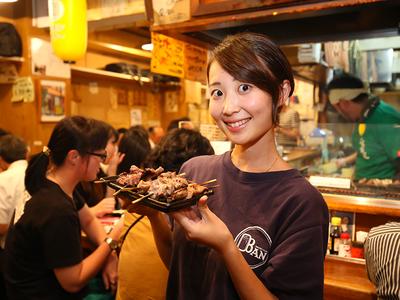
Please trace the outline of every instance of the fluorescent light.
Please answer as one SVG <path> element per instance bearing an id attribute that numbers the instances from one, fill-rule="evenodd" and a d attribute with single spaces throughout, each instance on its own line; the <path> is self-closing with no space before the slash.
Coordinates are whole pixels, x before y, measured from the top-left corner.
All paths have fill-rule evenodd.
<path id="1" fill-rule="evenodd" d="M 0 0 L 0 3 L 9 3 L 16 2 L 19 0 Z"/>
<path id="2" fill-rule="evenodd" d="M 153 49 L 153 44 L 149 43 L 147 44 L 143 44 L 141 47 L 142 49 L 148 51 L 152 51 Z"/>

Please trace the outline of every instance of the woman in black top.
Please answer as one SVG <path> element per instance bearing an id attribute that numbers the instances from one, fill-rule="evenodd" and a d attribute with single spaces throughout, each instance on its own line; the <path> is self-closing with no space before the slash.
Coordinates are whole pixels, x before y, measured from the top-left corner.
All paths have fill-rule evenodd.
<path id="1" fill-rule="evenodd" d="M 89 280 L 97 274 L 105 263 L 109 267 L 116 264 L 116 256 L 110 254 L 121 229 L 121 225 L 117 225 L 108 237 L 102 227 L 81 198 L 74 195 L 74 189 L 80 181 L 94 180 L 99 170 L 100 162 L 106 158 L 105 148 L 107 141 L 107 133 L 103 122 L 78 116 L 62 119 L 54 128 L 47 147 L 30 160 L 25 179 L 26 188 L 32 197 L 25 205 L 24 213 L 9 233 L 6 244 L 6 257 L 5 274 L 7 289 L 10 299 L 81 299 L 82 290 Z M 82 229 L 91 240 L 99 245 L 91 255 L 83 259 L 80 240 Z M 106 288 L 115 283 L 116 277 L 106 276 Z"/>

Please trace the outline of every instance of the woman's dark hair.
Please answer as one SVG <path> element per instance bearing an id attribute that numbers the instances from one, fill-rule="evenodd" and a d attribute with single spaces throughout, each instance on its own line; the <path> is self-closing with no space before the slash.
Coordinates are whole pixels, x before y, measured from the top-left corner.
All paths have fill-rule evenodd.
<path id="1" fill-rule="evenodd" d="M 25 182 L 26 188 L 31 195 L 38 191 L 45 181 L 46 173 L 49 163 L 57 167 L 62 166 L 69 151 L 76 150 L 83 156 L 89 155 L 87 153 L 105 148 L 109 137 L 109 126 L 104 122 L 79 116 L 67 117 L 57 123 L 50 137 L 48 144 L 49 151 L 44 151 L 33 156 L 30 160 L 26 171 Z"/>
<path id="2" fill-rule="evenodd" d="M 278 124 L 278 116 L 280 111 L 279 98 L 281 93 L 283 81 L 288 80 L 291 88 L 291 90 L 288 96 L 292 95 L 294 88 L 294 80 L 291 67 L 286 57 L 280 48 L 265 35 L 247 32 L 241 33 L 226 37 L 212 52 L 207 69 L 207 77 L 208 77 L 211 64 L 215 61 L 228 73 L 237 80 L 243 82 L 253 84 L 260 89 L 270 94 L 272 98 L 272 116 L 273 124 Z"/>
<path id="3" fill-rule="evenodd" d="M 161 165 L 166 171 L 173 171 L 178 172 L 184 162 L 193 157 L 203 155 L 211 155 L 215 153 L 208 139 L 200 134 L 200 132 L 189 129 L 179 128 L 181 129 L 173 129 L 167 133 L 167 135 L 162 138 L 158 146 L 156 146 L 150 154 L 145 164 L 146 166 L 156 168 Z"/>
<path id="4" fill-rule="evenodd" d="M 125 133 L 120 141 L 119 146 L 119 152 L 125 154 L 123 159 L 117 168 L 117 174 L 129 171 L 131 165 L 141 166 L 149 153 L 151 149 L 150 143 L 148 139 L 148 134 L 145 128 L 141 126 L 136 126 L 128 129 Z"/>
<path id="5" fill-rule="evenodd" d="M 14 135 L 10 134 L 5 134 L 7 135 L 0 136 L 0 157 L 6 162 L 10 164 L 18 160 L 22 160 L 26 159 L 26 157 L 28 149 L 26 143 L 20 138 Z"/>

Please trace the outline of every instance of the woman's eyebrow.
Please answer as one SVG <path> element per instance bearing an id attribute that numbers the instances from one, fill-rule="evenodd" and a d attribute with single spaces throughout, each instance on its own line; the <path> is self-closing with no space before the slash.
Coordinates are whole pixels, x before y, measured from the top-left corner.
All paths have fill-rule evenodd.
<path id="1" fill-rule="evenodd" d="M 219 82 L 214 82 L 210 84 L 209 83 L 209 87 L 218 86 L 216 85 L 221 85 L 221 83 Z"/>

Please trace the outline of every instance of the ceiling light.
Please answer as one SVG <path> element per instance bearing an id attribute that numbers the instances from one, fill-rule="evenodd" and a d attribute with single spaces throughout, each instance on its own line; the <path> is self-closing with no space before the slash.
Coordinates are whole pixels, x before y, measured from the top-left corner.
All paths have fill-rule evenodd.
<path id="1" fill-rule="evenodd" d="M 141 47 L 142 49 L 148 51 L 152 51 L 153 49 L 153 44 L 151 43 L 147 43 L 149 44 L 143 44 Z"/>
<path id="2" fill-rule="evenodd" d="M 0 3 L 9 3 L 16 2 L 19 0 L 0 0 Z"/>

